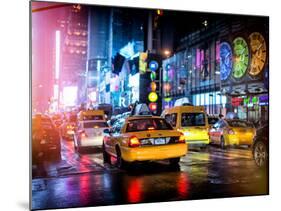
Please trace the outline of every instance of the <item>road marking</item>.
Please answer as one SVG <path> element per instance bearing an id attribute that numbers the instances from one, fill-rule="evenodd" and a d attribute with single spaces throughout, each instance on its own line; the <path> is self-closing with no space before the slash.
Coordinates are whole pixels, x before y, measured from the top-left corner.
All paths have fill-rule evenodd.
<path id="1" fill-rule="evenodd" d="M 252 159 L 252 156 L 251 151 L 247 150 L 234 149 L 228 150 L 224 150 L 215 148 L 211 148 L 212 151 L 207 152 L 203 151 L 189 151 L 186 156 L 190 158 L 190 160 L 194 160 L 198 161 L 199 160 L 206 161 L 210 161 L 210 160 L 215 158 L 227 160 L 244 159 Z"/>

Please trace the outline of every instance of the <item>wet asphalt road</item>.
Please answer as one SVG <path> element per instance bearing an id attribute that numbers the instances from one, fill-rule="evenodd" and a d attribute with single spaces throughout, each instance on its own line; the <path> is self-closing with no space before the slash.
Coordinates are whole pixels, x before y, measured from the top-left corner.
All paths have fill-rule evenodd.
<path id="1" fill-rule="evenodd" d="M 250 149 L 244 148 L 233 148 L 222 150 L 215 146 L 210 146 L 206 149 L 193 148 L 189 150 L 188 154 L 182 158 L 178 168 L 172 168 L 164 161 L 138 164 L 132 167 L 128 170 L 121 170 L 113 166 L 103 164 L 101 149 L 87 149 L 83 153 L 75 154 L 72 141 L 62 141 L 62 161 L 57 163 L 51 162 L 44 164 L 45 172 L 33 166 L 32 193 L 32 209 L 64 208 L 69 207 L 94 206 L 135 203 L 198 199 L 244 196 L 268 194 L 268 187 L 266 171 L 262 171 L 255 166 Z"/>

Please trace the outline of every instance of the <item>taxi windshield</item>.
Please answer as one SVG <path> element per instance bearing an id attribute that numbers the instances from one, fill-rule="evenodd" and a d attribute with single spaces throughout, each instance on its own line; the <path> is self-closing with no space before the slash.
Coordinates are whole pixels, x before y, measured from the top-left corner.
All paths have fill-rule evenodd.
<path id="1" fill-rule="evenodd" d="M 240 127 L 244 128 L 249 127 L 254 127 L 253 124 L 250 123 L 245 121 L 237 120 L 230 120 L 228 121 L 227 121 L 229 125 L 229 126 L 234 127 Z"/>
<path id="2" fill-rule="evenodd" d="M 154 118 L 150 118 L 148 119 L 138 119 L 130 120 L 127 125 L 126 132 L 147 131 L 145 130 L 172 130 L 172 127 L 164 120 L 166 119 Z"/>
<path id="3" fill-rule="evenodd" d="M 218 117 L 208 117 L 208 123 L 212 125 L 216 123 L 219 119 Z"/>
<path id="4" fill-rule="evenodd" d="M 203 113 L 182 113 L 181 124 L 182 127 L 191 126 L 205 126 L 205 114 Z"/>
<path id="5" fill-rule="evenodd" d="M 84 115 L 83 118 L 83 120 L 103 120 L 103 116 L 101 115 Z"/>
<path id="6" fill-rule="evenodd" d="M 101 128 L 108 127 L 107 123 L 105 122 L 85 122 L 84 124 L 84 128 Z"/>

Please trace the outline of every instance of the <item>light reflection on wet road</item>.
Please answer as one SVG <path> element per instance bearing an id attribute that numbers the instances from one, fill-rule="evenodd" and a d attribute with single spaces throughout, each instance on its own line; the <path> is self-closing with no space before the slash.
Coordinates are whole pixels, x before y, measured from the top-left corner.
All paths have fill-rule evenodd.
<path id="1" fill-rule="evenodd" d="M 229 197 L 245 195 L 253 195 L 268 194 L 268 189 L 267 178 L 264 171 L 259 170 L 255 165 L 252 157 L 250 149 L 232 149 L 222 150 L 217 147 L 211 146 L 205 150 L 195 149 L 191 149 L 185 157 L 181 159 L 179 168 L 171 168 L 165 161 L 139 164 L 132 167 L 127 171 L 119 169 L 113 166 L 104 165 L 102 159 L 102 154 L 100 149 L 88 150 L 79 155 L 74 152 L 72 142 L 63 142 L 62 153 L 62 162 L 54 164 L 44 164 L 47 171 L 47 176 L 43 178 L 39 171 L 35 174 L 32 183 L 32 209 L 39 209 L 106 205 L 132 203 L 168 201 L 191 199 L 196 199 L 222 197 Z"/>

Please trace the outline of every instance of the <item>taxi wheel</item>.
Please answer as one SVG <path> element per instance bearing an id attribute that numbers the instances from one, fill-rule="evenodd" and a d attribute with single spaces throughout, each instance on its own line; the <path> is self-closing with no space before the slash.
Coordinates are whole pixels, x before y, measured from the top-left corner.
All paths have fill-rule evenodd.
<path id="1" fill-rule="evenodd" d="M 103 155 L 103 159 L 104 163 L 108 163 L 111 164 L 111 157 L 110 156 L 105 150 L 104 143 L 102 146 Z"/>
<path id="2" fill-rule="evenodd" d="M 171 158 L 169 161 L 169 162 L 171 166 L 175 166 L 179 165 L 180 158 Z"/>
<path id="3" fill-rule="evenodd" d="M 82 148 L 81 150 L 82 146 L 81 148 L 78 144 L 78 146 L 74 145 L 75 152 L 78 153 L 82 153 Z"/>
<path id="4" fill-rule="evenodd" d="M 117 147 L 116 150 L 117 158 L 117 162 L 116 163 L 117 167 L 121 169 L 125 169 L 127 166 L 127 162 L 123 160 L 122 156 L 121 155 L 121 151 L 119 147 Z"/>
<path id="5" fill-rule="evenodd" d="M 259 141 L 260 142 L 256 142 L 255 146 L 254 144 L 253 154 L 254 160 L 257 166 L 261 168 L 262 168 L 268 165 L 268 154 L 266 149 L 266 145 L 263 142 Z"/>
<path id="6" fill-rule="evenodd" d="M 225 143 L 224 137 L 222 136 L 220 141 L 220 145 L 221 149 L 225 149 L 226 148 Z"/>
<path id="7" fill-rule="evenodd" d="M 79 146 L 77 138 L 75 136 L 73 137 L 74 139 L 73 138 L 74 144 L 74 149 L 76 153 L 80 153 L 81 151 L 80 147 Z"/>

